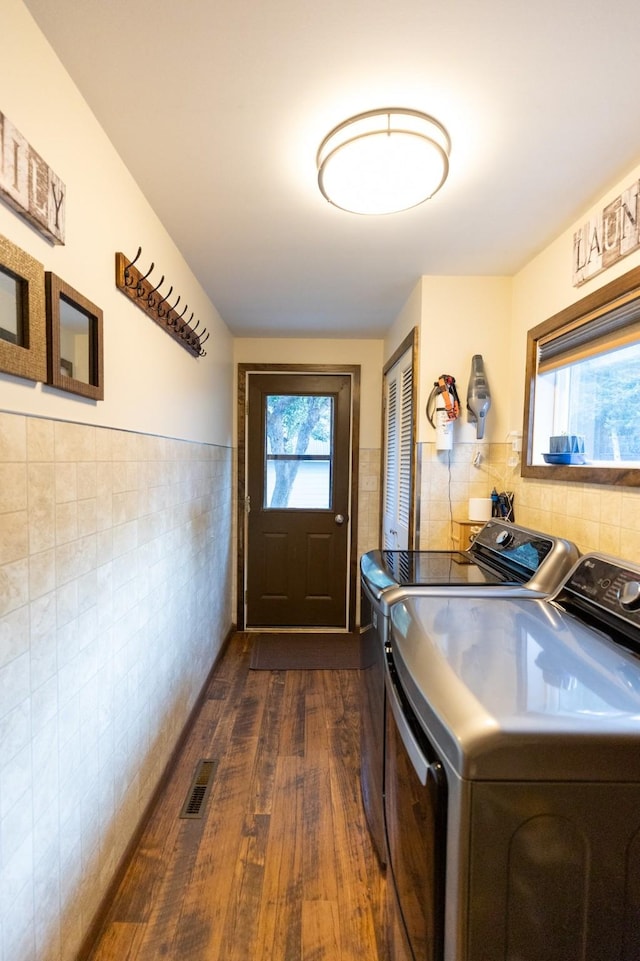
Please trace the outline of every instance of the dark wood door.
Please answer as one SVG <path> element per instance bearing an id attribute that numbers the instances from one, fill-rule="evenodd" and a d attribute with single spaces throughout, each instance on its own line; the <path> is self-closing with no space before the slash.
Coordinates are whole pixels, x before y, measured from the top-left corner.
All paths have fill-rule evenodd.
<path id="1" fill-rule="evenodd" d="M 274 374 L 250 374 L 248 379 L 247 480 L 246 624 L 250 627 L 346 627 L 349 562 L 349 511 L 351 435 L 351 377 L 343 374 Z"/>

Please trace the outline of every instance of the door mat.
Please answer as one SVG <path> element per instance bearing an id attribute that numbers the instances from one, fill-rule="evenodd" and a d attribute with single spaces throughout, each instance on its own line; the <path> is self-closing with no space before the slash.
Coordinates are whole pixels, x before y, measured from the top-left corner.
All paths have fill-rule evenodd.
<path id="1" fill-rule="evenodd" d="M 331 670 L 360 669 L 360 634 L 310 633 L 255 633 L 253 637 L 250 664 L 252 670 Z"/>

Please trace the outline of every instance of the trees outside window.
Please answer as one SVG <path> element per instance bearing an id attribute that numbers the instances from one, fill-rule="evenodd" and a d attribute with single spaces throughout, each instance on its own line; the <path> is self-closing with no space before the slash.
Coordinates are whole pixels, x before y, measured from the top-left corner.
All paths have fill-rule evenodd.
<path id="1" fill-rule="evenodd" d="M 331 397 L 311 395 L 268 395 L 266 407 L 266 432 L 267 444 L 265 469 L 267 476 L 265 487 L 266 507 L 274 509 L 293 508 L 331 508 L 331 455 L 333 420 L 333 401 Z"/>

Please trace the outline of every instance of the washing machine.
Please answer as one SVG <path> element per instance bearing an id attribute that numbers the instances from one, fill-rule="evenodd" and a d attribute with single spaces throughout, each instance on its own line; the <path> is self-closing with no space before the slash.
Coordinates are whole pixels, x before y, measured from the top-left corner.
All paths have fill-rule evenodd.
<path id="1" fill-rule="evenodd" d="M 393 885 L 409 957 L 422 961 L 636 961 L 640 956 L 640 566 L 596 553 L 580 557 L 557 591 L 549 598 L 462 596 L 407 597 L 392 606 L 386 649 L 386 724 L 385 803 L 389 883 Z"/>
<path id="2" fill-rule="evenodd" d="M 361 790 L 366 819 L 380 863 L 384 866 L 386 862 L 383 801 L 385 685 L 384 680 L 384 654 L 392 605 L 403 597 L 415 594 L 430 595 L 486 594 L 495 598 L 505 596 L 531 598 L 548 596 L 558 585 L 578 557 L 577 547 L 569 541 L 498 519 L 486 522 L 467 551 L 372 551 L 362 556 L 360 564 L 361 574 Z"/>

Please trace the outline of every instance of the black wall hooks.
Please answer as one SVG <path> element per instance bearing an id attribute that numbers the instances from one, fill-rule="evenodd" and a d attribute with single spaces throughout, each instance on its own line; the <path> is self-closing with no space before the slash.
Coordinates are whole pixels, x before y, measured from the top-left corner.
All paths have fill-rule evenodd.
<path id="1" fill-rule="evenodd" d="M 142 250 L 140 246 L 134 259 L 130 260 L 121 252 L 116 253 L 116 286 L 146 314 L 170 334 L 174 339 L 195 356 L 205 357 L 207 352 L 202 348 L 210 336 L 205 327 L 198 332 L 199 320 L 192 326 L 194 314 L 193 310 L 187 320 L 188 304 L 178 311 L 182 296 L 177 296 L 174 302 L 172 285 L 166 294 L 162 294 L 161 288 L 165 280 L 164 274 L 156 285 L 150 279 L 155 266 L 153 261 L 144 275 L 136 265 L 140 258 Z"/>

